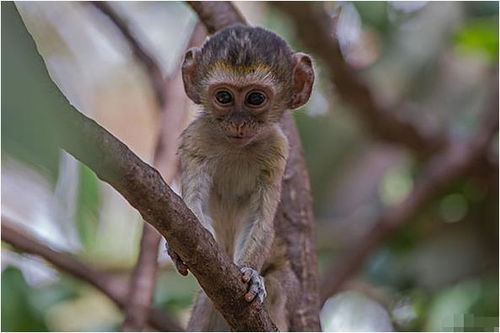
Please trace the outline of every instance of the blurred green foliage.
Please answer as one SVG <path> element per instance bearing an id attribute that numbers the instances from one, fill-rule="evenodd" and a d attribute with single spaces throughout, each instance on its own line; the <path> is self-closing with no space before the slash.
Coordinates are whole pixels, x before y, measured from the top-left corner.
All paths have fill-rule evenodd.
<path id="1" fill-rule="evenodd" d="M 10 267 L 3 271 L 1 276 L 2 290 L 1 297 L 3 306 L 1 311 L 2 325 L 2 331 L 46 331 L 48 330 L 43 317 L 43 308 L 39 308 L 35 305 L 33 300 L 40 291 L 38 288 L 34 288 L 27 284 L 23 277 L 21 272 L 17 269 Z"/>
<path id="2" fill-rule="evenodd" d="M 13 2 L 2 2 L 1 6 L 2 23 L 2 70 L 1 77 L 3 82 L 2 87 L 2 151 L 11 154 L 37 168 L 55 181 L 58 169 L 59 151 L 56 142 L 57 131 L 50 113 L 42 112 L 53 107 L 50 90 L 52 83 L 48 86 L 41 84 L 35 80 L 40 71 L 46 71 L 39 55 L 32 52 L 33 46 L 33 41 L 29 35 L 16 10 Z"/>
<path id="3" fill-rule="evenodd" d="M 456 32 L 455 39 L 455 45 L 462 51 L 469 51 L 484 52 L 493 65 L 498 63 L 499 38 L 498 29 L 498 20 L 493 17 L 488 17 L 486 18 L 476 18 L 468 22 Z"/>
<path id="4" fill-rule="evenodd" d="M 99 219 L 99 210 L 101 206 L 101 197 L 99 180 L 93 171 L 81 163 L 79 166 L 79 182 L 77 203 L 76 218 L 78 233 L 86 251 L 92 248 L 95 242 Z"/>

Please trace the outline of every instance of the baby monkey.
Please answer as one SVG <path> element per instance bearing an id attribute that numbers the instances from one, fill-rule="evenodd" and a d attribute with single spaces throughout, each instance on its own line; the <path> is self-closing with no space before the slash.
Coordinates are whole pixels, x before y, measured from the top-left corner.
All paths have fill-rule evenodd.
<path id="1" fill-rule="evenodd" d="M 181 189 L 183 199 L 205 228 L 211 232 L 219 244 L 241 269 L 242 280 L 248 283 L 248 292 L 243 296 L 247 302 L 263 302 L 267 294 L 275 293 L 266 275 L 266 287 L 262 275 L 269 266 L 278 267 L 276 243 L 273 221 L 280 197 L 281 183 L 288 155 L 288 142 L 279 125 L 280 118 L 287 109 L 295 109 L 306 103 L 310 96 L 314 79 L 311 57 L 302 53 L 294 53 L 283 39 L 271 32 L 261 28 L 236 25 L 221 30 L 208 39 L 201 48 L 193 48 L 187 51 L 182 67 L 182 73 L 186 94 L 195 103 L 201 105 L 201 112 L 182 134 L 179 152 L 181 171 Z M 197 300 L 190 329 L 206 331 L 211 330 L 225 330 L 229 328 L 215 310 L 206 296 L 202 293 Z M 283 297 L 278 295 L 265 303 L 272 318 L 281 330 L 287 330 L 286 321 L 281 313 L 284 307 Z M 175 253 L 170 251 L 179 271 L 186 275 L 187 267 Z"/>

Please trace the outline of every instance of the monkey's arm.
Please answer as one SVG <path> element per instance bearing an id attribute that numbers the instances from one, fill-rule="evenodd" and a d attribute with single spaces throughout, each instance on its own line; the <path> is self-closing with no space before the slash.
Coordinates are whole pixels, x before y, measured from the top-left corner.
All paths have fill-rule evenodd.
<path id="1" fill-rule="evenodd" d="M 273 224 L 275 212 L 279 201 L 280 193 L 280 182 L 266 185 L 260 185 L 252 203 L 253 210 L 251 213 L 245 230 L 238 239 L 235 255 L 235 261 L 240 267 L 242 274 L 242 280 L 248 283 L 248 291 L 244 297 L 249 303 L 255 299 L 262 303 L 267 295 L 263 279 L 260 272 L 264 263 L 269 256 L 274 237 L 274 228 Z"/>
<path id="2" fill-rule="evenodd" d="M 210 189 L 212 185 L 212 177 L 210 167 L 209 158 L 206 153 L 206 147 L 202 146 L 207 139 L 202 136 L 204 125 L 204 119 L 198 118 L 188 126 L 181 136 L 181 142 L 178 151 L 181 174 L 181 194 L 183 199 L 186 204 L 193 212 L 204 227 L 214 234 L 211 219 L 207 212 L 208 208 L 208 202 Z"/>
<path id="3" fill-rule="evenodd" d="M 243 230 L 237 239 L 234 257 L 236 263 L 240 265 L 250 267 L 255 270 L 260 271 L 264 263 L 269 256 L 269 252 L 274 238 L 274 218 L 281 194 L 281 185 L 288 155 L 288 142 L 286 137 L 277 125 L 273 134 L 267 141 L 270 144 L 262 152 L 258 159 L 259 174 L 256 188 L 252 196 L 248 214 Z"/>
<path id="4" fill-rule="evenodd" d="M 186 171 L 182 173 L 181 181 L 182 197 L 186 204 L 194 213 L 202 225 L 214 235 L 211 218 L 207 212 L 208 201 L 211 184 L 211 179 L 207 165 L 200 161 L 189 156 L 183 156 L 183 163 L 187 164 Z"/>
<path id="5" fill-rule="evenodd" d="M 206 212 L 208 194 L 211 184 L 211 178 L 209 175 L 209 170 L 204 156 L 198 153 L 197 146 L 193 144 L 193 128 L 197 123 L 195 120 L 185 131 L 182 136 L 182 141 L 178 151 L 180 161 L 181 173 L 181 194 L 187 206 L 191 209 L 202 225 L 214 235 L 211 218 Z M 178 254 L 169 248 L 167 243 L 167 252 L 175 264 L 177 269 L 181 275 L 187 275 L 187 267 Z"/>
<path id="6" fill-rule="evenodd" d="M 243 282 L 249 282 L 249 288 L 245 298 L 249 302 L 257 299 L 262 303 L 267 294 L 265 289 L 264 282 L 260 272 L 264 263 L 269 256 L 274 237 L 274 217 L 278 205 L 281 192 L 281 182 L 286 162 L 287 150 L 287 143 L 280 146 L 285 148 L 281 159 L 276 160 L 271 164 L 272 168 L 264 169 L 259 180 L 257 189 L 252 198 L 250 213 L 243 232 L 239 236 L 237 240 L 235 252 L 235 261 L 241 268 Z"/>
<path id="7" fill-rule="evenodd" d="M 189 166 L 189 171 L 182 172 L 181 183 L 181 190 L 183 199 L 188 207 L 191 209 L 202 225 L 214 235 L 214 232 L 211 219 L 206 212 L 208 193 L 210 186 L 209 182 L 210 178 L 208 175 L 207 169 L 203 163 L 198 163 L 194 160 L 185 157 L 181 159 L 181 165 L 186 162 Z M 188 274 L 188 267 L 176 252 L 171 249 L 166 242 L 166 248 L 169 255 L 173 261 L 179 273 L 185 276 Z"/>
<path id="8" fill-rule="evenodd" d="M 256 192 L 252 197 L 251 210 L 247 220 L 245 223 L 245 228 L 238 238 L 235 251 L 235 262 L 240 265 L 249 267 L 254 269 L 260 271 L 264 263 L 268 256 L 274 237 L 274 227 L 273 222 L 280 195 L 280 181 L 275 180 L 274 183 L 260 184 Z"/>

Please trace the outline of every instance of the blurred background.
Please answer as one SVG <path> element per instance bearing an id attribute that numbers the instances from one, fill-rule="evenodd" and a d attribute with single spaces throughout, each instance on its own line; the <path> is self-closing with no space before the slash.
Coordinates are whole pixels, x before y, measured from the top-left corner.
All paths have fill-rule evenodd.
<path id="1" fill-rule="evenodd" d="M 23 47 L 21 29 L 29 29 L 53 81 L 78 110 L 95 119 L 146 161 L 152 162 L 158 130 L 159 107 L 146 72 L 114 24 L 91 3 L 69 2 L 2 2 L 2 221 L 8 221 L 57 251 L 67 252 L 125 282 L 137 258 L 142 225 L 141 217 L 121 196 L 70 155 L 58 149 L 50 132 L 57 131 L 50 117 L 39 112 L 39 100 L 27 98 L 15 81 L 17 74 L 31 71 L 17 58 L 38 56 Z M 458 179 L 365 259 L 361 271 L 350 276 L 340 291 L 331 296 L 322 309 L 321 318 L 324 331 L 447 331 L 454 330 L 499 331 L 498 284 L 498 168 L 490 175 Z M 336 32 L 345 61 L 363 73 L 379 101 L 405 104 L 405 110 L 427 127 L 446 126 L 456 141 L 472 137 L 481 113 L 487 108 L 492 89 L 491 76 L 498 71 L 498 2 L 342 2 L 319 4 L 338 21 Z M 422 165 L 418 157 L 403 147 L 378 140 L 364 129 L 359 118 L 339 97 L 325 73 L 322 62 L 316 62 L 317 80 L 310 103 L 294 113 L 300 133 L 313 189 L 320 277 L 332 263 L 361 241 L 385 207 L 399 203 L 411 192 Z M 2 242 L 2 331 L 115 331 L 124 319 L 121 311 L 105 296 L 89 285 L 55 269 L 37 257 L 16 252 L 10 245 Z M 114 2 L 110 4 L 167 75 L 174 75 L 197 19 L 189 7 L 180 2 Z M 185 324 L 198 286 L 193 276 L 183 277 L 176 272 L 161 245 L 159 277 L 153 301 Z M 276 8 L 264 2 L 235 2 L 250 23 L 267 27 L 284 37 L 297 51 L 305 48 L 294 32 L 293 22 Z M 498 160 L 498 133 L 487 156 L 495 164 Z M 197 109 L 189 104 L 184 111 L 192 117 Z M 9 108 L 20 101 L 24 104 L 22 109 Z"/>

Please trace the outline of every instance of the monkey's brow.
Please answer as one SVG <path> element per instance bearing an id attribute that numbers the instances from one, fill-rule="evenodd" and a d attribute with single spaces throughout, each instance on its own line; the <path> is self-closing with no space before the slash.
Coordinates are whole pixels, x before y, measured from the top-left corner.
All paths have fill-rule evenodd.
<path id="1" fill-rule="evenodd" d="M 270 87 L 276 86 L 277 82 L 276 78 L 267 66 L 256 66 L 252 68 L 241 68 L 229 66 L 214 66 L 212 71 L 210 71 L 205 83 L 211 85 L 221 83 L 229 83 L 237 87 L 243 87 L 252 84 L 261 84 Z"/>

